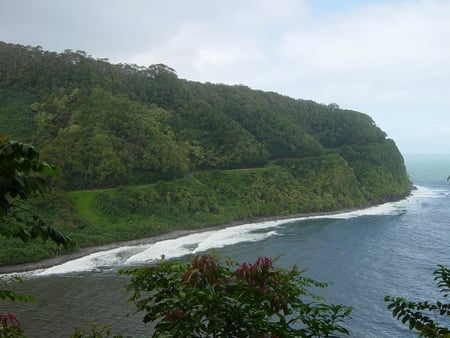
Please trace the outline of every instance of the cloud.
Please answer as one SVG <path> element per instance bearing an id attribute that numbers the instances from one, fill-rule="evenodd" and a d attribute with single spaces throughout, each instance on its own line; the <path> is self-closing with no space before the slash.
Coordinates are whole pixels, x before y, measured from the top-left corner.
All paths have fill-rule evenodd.
<path id="1" fill-rule="evenodd" d="M 361 1 L 278 0 L 217 1 L 197 0 L 188 1 L 176 0 L 159 1 L 153 0 L 81 0 L 77 1 L 29 0 L 3 1 L 0 5 L 0 40 L 23 44 L 40 45 L 45 49 L 60 51 L 66 49 L 83 50 L 95 57 L 105 57 L 114 62 L 134 63 L 145 66 L 155 63 L 163 63 L 175 69 L 180 77 L 192 80 L 234 84 L 242 83 L 257 89 L 270 90 L 297 98 L 311 99 L 324 103 L 337 102 L 340 106 L 369 113 L 380 126 L 401 143 L 414 146 L 404 127 L 419 129 L 428 122 L 435 127 L 440 122 L 449 123 L 450 94 L 450 2 L 445 0 L 407 0 Z"/>
<path id="2" fill-rule="evenodd" d="M 291 23 L 305 15 L 306 7 L 303 1 L 239 1 L 217 2 L 211 8 L 201 7 L 195 17 L 186 18 L 174 24 L 177 28 L 175 32 L 159 45 L 150 44 L 146 51 L 130 56 L 128 60 L 136 60 L 140 63 L 148 64 L 154 62 L 158 58 L 171 65 L 184 77 L 195 80 L 228 83 L 237 83 L 244 82 L 262 71 L 257 67 L 267 67 L 270 62 L 274 42 L 278 39 L 286 24 Z"/>
<path id="3" fill-rule="evenodd" d="M 180 76 L 195 80 L 228 83 L 245 83 L 255 88 L 277 91 L 294 97 L 309 98 L 325 103 L 337 102 L 343 106 L 365 107 L 371 104 L 407 102 L 418 105 L 424 97 L 445 102 L 441 92 L 449 84 L 450 56 L 450 46 L 447 42 L 450 36 L 450 3 L 439 1 L 406 1 L 382 3 L 347 9 L 346 12 L 331 12 L 317 16 L 310 2 L 282 1 L 254 1 L 242 2 L 234 1 L 216 6 L 200 8 L 196 15 L 174 23 L 172 30 L 156 43 L 149 43 L 137 53 L 131 53 L 126 60 L 146 65 L 157 62 L 166 63 L 177 70 Z"/>
<path id="4" fill-rule="evenodd" d="M 355 99 L 351 94 L 356 87 L 361 89 L 355 93 L 364 100 L 370 100 L 374 92 L 378 94 L 376 99 L 390 102 L 399 98 L 404 99 L 417 97 L 417 91 L 427 91 L 430 83 L 435 81 L 438 86 L 449 79 L 450 45 L 444 42 L 450 37 L 450 27 L 448 23 L 450 15 L 450 3 L 428 2 L 395 3 L 369 6 L 345 15 L 330 17 L 326 22 L 322 21 L 302 29 L 290 30 L 283 35 L 280 51 L 280 59 L 285 63 L 297 66 L 296 71 L 290 71 L 290 82 L 294 87 L 296 82 L 303 80 L 315 82 L 316 77 L 329 80 L 322 83 L 323 96 L 334 95 Z M 316 95 L 322 90 L 314 88 Z M 348 89 L 348 94 L 343 93 Z"/>

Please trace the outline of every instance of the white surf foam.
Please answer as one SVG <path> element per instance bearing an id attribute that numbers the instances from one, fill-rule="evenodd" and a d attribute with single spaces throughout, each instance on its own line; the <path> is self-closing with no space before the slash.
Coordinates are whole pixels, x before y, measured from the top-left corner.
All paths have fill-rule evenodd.
<path id="1" fill-rule="evenodd" d="M 32 274 L 37 276 L 53 274 L 61 274 L 73 272 L 93 271 L 105 268 L 110 268 L 127 265 L 138 265 L 154 261 L 162 257 L 169 258 L 176 258 L 191 254 L 203 252 L 213 249 L 244 242 L 250 242 L 263 240 L 271 236 L 277 235 L 276 228 L 280 225 L 304 220 L 317 219 L 347 219 L 371 215 L 391 215 L 403 213 L 410 199 L 430 198 L 439 193 L 426 187 L 418 187 L 411 196 L 404 200 L 397 202 L 387 203 L 360 210 L 324 215 L 308 216 L 246 224 L 192 234 L 173 239 L 160 241 L 152 244 L 133 246 L 126 246 L 106 251 L 102 251 L 43 270 L 33 272 Z"/>
<path id="2" fill-rule="evenodd" d="M 432 188 L 421 186 L 416 186 L 417 189 L 412 192 L 412 196 L 418 198 L 441 198 L 444 196 L 448 196 L 449 192 L 448 188 L 447 190 L 442 188 Z"/>
<path id="3" fill-rule="evenodd" d="M 111 267 L 119 265 L 123 262 L 122 254 L 127 252 L 135 247 L 127 246 L 117 248 L 113 249 L 104 251 L 96 252 L 78 259 L 72 260 L 62 264 L 38 271 L 34 274 L 37 276 L 49 275 L 54 274 L 62 274 L 74 272 L 93 271 L 105 267 Z"/>
<path id="4" fill-rule="evenodd" d="M 174 258 L 183 256 L 192 253 L 197 244 L 209 236 L 214 231 L 207 231 L 209 232 L 204 232 L 188 235 L 173 239 L 161 241 L 155 243 L 147 246 L 144 250 L 128 258 L 124 263 L 129 264 L 143 263 L 161 258 L 162 255 L 166 258 Z"/>
<path id="5" fill-rule="evenodd" d="M 262 240 L 276 234 L 276 231 L 262 232 L 255 232 L 255 231 L 273 228 L 284 222 L 285 221 L 272 221 L 270 222 L 266 222 L 230 227 L 216 231 L 199 243 L 192 253 L 197 253 L 206 251 L 215 248 L 219 248 L 243 242 L 253 242 Z"/>

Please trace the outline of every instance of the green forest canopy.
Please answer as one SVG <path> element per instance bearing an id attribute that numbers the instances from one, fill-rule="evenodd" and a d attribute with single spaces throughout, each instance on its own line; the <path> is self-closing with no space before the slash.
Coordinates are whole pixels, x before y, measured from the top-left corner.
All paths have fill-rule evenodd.
<path id="1" fill-rule="evenodd" d="M 196 82 L 180 79 L 172 68 L 162 64 L 143 66 L 124 64 L 111 64 L 105 59 L 95 59 L 83 52 L 67 50 L 62 53 L 45 51 L 40 47 L 23 46 L 0 42 L 0 133 L 23 142 L 30 142 L 40 150 L 42 159 L 60 167 L 61 173 L 54 183 L 62 191 L 71 192 L 56 203 L 59 214 L 51 216 L 84 244 L 99 242 L 153 234 L 172 226 L 200 226 L 244 218 L 318 211 L 327 211 L 397 199 L 409 193 L 411 187 L 401 155 L 395 145 L 367 114 L 341 109 L 335 104 L 326 105 L 239 86 Z M 106 225 L 115 235 L 107 236 Z"/>

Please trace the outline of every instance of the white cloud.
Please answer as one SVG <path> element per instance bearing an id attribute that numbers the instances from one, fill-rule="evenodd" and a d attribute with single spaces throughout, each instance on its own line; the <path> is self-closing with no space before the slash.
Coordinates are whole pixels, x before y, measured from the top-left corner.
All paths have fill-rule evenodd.
<path id="1" fill-rule="evenodd" d="M 374 96 L 368 91 L 377 90 L 377 98 L 389 101 L 399 96 L 403 99 L 414 90 L 428 90 L 430 82 L 449 81 L 450 49 L 449 39 L 450 35 L 450 3 L 435 3 L 428 1 L 422 2 L 374 5 L 343 16 L 332 17 L 326 22 L 320 21 L 319 25 L 312 25 L 305 28 L 286 32 L 283 37 L 280 52 L 280 58 L 290 64 L 296 64 L 299 68 L 297 72 L 290 72 L 293 86 L 299 78 L 314 82 L 316 77 L 322 77 L 329 80 L 330 85 L 342 88 L 358 86 L 366 87 L 363 100 Z M 329 90 L 332 95 L 334 90 Z"/>
<path id="2" fill-rule="evenodd" d="M 261 72 L 260 67 L 267 67 L 273 52 L 273 45 L 286 25 L 304 16 L 307 10 L 303 1 L 255 1 L 232 1 L 215 3 L 214 8 L 198 8 L 199 11 L 195 17 L 185 18 L 181 21 L 172 23 L 176 28 L 174 32 L 158 45 L 154 44 L 149 44 L 146 51 L 130 56 L 128 60 L 136 60 L 140 63 L 147 64 L 155 62 L 157 57 L 177 69 L 182 77 L 203 81 L 230 83 L 238 83 L 243 82 Z"/>
<path id="3" fill-rule="evenodd" d="M 249 0 L 245 1 L 169 0 L 163 2 L 154 0 L 80 0 L 76 2 L 65 0 L 17 0 L 0 3 L 0 40 L 22 44 L 41 45 L 46 49 L 61 51 L 66 48 L 84 50 L 95 57 L 106 57 L 115 62 L 124 62 L 141 64 L 164 63 L 175 69 L 180 77 L 195 80 L 234 84 L 242 83 L 254 88 L 278 92 L 297 98 L 311 99 L 324 103 L 335 102 L 344 107 L 366 112 L 403 147 L 416 147 L 408 129 L 417 131 L 425 125 L 431 125 L 436 134 L 450 143 L 449 135 L 438 132 L 436 125 L 450 123 L 450 22 L 450 2 L 446 0 L 417 0 L 353 1 L 351 7 L 348 2 L 304 0 Z"/>

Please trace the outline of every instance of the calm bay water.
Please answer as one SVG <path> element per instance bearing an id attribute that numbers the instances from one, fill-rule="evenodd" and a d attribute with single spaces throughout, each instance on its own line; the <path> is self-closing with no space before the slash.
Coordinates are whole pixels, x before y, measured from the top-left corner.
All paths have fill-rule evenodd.
<path id="1" fill-rule="evenodd" d="M 127 278 L 117 276 L 116 269 L 125 266 L 145 264 L 164 254 L 168 258 L 188 258 L 190 254 L 216 248 L 222 256 L 227 256 L 239 261 L 253 262 L 258 256 L 280 257 L 278 263 L 289 268 L 294 264 L 307 269 L 305 274 L 320 281 L 333 283 L 327 288 L 319 291 L 330 303 L 349 305 L 353 307 L 352 319 L 347 322 L 353 337 L 411 337 L 415 336 L 392 317 L 383 300 L 385 295 L 404 296 L 413 300 L 438 298 L 432 273 L 438 264 L 450 265 L 450 252 L 447 247 L 450 240 L 450 184 L 445 180 L 450 173 L 450 161 L 437 157 L 406 157 L 408 172 L 418 188 L 409 199 L 360 211 L 330 216 L 268 222 L 241 226 L 191 235 L 180 238 L 137 247 L 125 247 L 92 255 L 57 267 L 24 275 L 26 281 L 15 288 L 39 297 L 39 304 L 8 304 L 8 310 L 17 313 L 30 337 L 69 337 L 75 327 L 80 327 L 91 321 L 111 324 L 115 333 L 143 337 L 148 336 L 148 327 L 141 322 L 142 315 L 132 315 L 134 308 L 126 303 L 127 294 L 123 287 L 127 282 Z"/>

